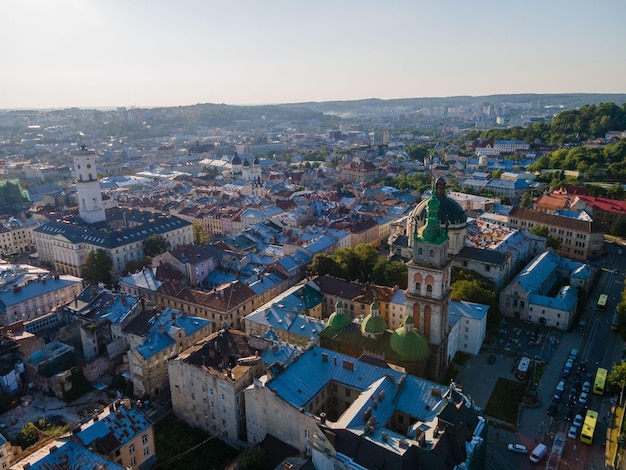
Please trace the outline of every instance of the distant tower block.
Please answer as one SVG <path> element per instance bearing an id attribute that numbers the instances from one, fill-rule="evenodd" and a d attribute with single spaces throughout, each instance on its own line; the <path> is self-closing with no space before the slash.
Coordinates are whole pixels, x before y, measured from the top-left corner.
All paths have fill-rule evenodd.
<path id="1" fill-rule="evenodd" d="M 98 182 L 95 162 L 96 158 L 96 153 L 92 150 L 88 150 L 83 144 L 80 150 L 73 153 L 74 168 L 77 181 L 76 186 L 81 218 L 89 224 L 105 221 L 106 217 L 105 211 L 103 205 L 100 187 Z"/>

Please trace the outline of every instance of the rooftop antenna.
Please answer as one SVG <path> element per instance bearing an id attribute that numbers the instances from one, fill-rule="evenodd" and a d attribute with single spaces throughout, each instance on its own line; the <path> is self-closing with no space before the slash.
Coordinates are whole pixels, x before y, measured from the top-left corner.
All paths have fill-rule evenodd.
<path id="1" fill-rule="evenodd" d="M 79 131 L 79 146 L 80 150 L 85 150 L 86 148 L 86 147 L 83 142 L 82 138 L 84 135 L 85 134 L 81 131 Z"/>

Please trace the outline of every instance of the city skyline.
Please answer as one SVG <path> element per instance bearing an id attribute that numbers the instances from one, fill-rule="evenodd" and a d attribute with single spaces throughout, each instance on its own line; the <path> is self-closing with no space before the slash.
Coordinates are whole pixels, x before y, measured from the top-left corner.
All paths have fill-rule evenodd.
<path id="1" fill-rule="evenodd" d="M 260 3 L 247 0 L 228 2 L 183 0 L 178 2 L 136 0 L 103 2 L 68 0 L 9 0 L 0 4 L 0 16 L 6 20 L 0 31 L 0 39 L 5 46 L 3 72 L 0 76 L 0 109 L 129 106 L 145 107 L 190 105 L 195 103 L 268 104 L 377 98 L 383 99 L 529 93 L 626 93 L 623 78 L 626 74 L 626 57 L 614 51 L 626 41 L 626 32 L 620 24 L 626 5 L 618 0 L 605 1 L 601 10 L 583 1 L 528 2 L 513 4 L 484 0 L 472 2 L 426 2 L 322 1 L 304 5 L 280 0 Z"/>

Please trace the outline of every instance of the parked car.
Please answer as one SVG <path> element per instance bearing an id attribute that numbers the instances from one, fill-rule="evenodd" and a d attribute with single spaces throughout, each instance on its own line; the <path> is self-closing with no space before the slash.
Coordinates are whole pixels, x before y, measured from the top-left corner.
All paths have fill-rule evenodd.
<path id="1" fill-rule="evenodd" d="M 586 371 L 587 367 L 587 363 L 586 361 L 582 361 L 578 364 L 577 368 L 579 371 L 584 372 Z"/>
<path id="2" fill-rule="evenodd" d="M 556 390 L 554 394 L 553 399 L 554 402 L 559 403 L 561 402 L 562 394 L 564 392 L 557 390 Z"/>
<path id="3" fill-rule="evenodd" d="M 527 454 L 528 452 L 527 448 L 523 445 L 519 444 L 508 444 L 508 449 L 509 451 L 521 454 Z"/>
<path id="4" fill-rule="evenodd" d="M 564 415 L 564 419 L 570 421 L 568 420 L 572 420 L 574 412 L 572 407 L 566 407 L 566 409 Z"/>
<path id="5" fill-rule="evenodd" d="M 576 439 L 577 437 L 578 428 L 577 427 L 572 425 L 573 426 L 570 426 L 568 434 L 568 438 L 572 439 Z"/>
<path id="6" fill-rule="evenodd" d="M 579 403 L 584 404 L 586 404 L 588 399 L 588 393 L 586 392 L 582 392 L 579 398 Z"/>
<path id="7" fill-rule="evenodd" d="M 565 386 L 566 382 L 565 380 L 562 380 L 557 384 L 556 389 L 556 390 L 563 391 Z"/>
<path id="8" fill-rule="evenodd" d="M 582 392 L 587 393 L 591 392 L 590 391 L 591 386 L 589 381 L 587 381 L 583 383 L 582 388 Z"/>
<path id="9" fill-rule="evenodd" d="M 574 418 L 573 423 L 574 426 L 578 427 L 582 427 L 583 422 L 583 418 L 581 414 L 577 414 Z"/>

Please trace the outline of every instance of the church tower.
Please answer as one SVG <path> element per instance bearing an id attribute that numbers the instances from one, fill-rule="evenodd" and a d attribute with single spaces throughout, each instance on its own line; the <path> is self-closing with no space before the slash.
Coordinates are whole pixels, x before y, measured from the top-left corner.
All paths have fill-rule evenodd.
<path id="1" fill-rule="evenodd" d="M 407 313 L 413 317 L 414 323 L 414 328 L 422 332 L 428 341 L 431 353 L 428 362 L 428 377 L 434 380 L 438 379 L 448 366 L 447 361 L 448 316 L 451 291 L 450 284 L 451 264 L 448 260 L 448 236 L 445 229 L 441 228 L 439 220 L 439 214 L 440 202 L 433 190 L 433 195 L 428 200 L 426 208 L 426 223 L 412 234 L 413 240 L 413 251 L 412 260 L 408 262 Z"/>
<path id="2" fill-rule="evenodd" d="M 96 154 L 94 150 L 89 150 L 82 144 L 80 150 L 73 153 L 73 159 L 76 178 L 77 195 L 80 209 L 80 216 L 86 223 L 91 224 L 107 220 L 103 205 L 101 191 L 97 175 L 95 162 L 96 158 Z"/>

